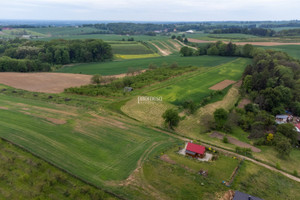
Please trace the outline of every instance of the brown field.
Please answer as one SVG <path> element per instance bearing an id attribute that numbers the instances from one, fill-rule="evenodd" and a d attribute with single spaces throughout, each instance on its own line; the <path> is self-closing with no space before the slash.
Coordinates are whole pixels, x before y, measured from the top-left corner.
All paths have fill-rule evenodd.
<path id="1" fill-rule="evenodd" d="M 241 45 L 250 44 L 260 46 L 271 46 L 288 45 L 300 45 L 300 43 L 288 43 L 272 42 L 232 42 L 237 45 Z M 190 42 L 197 43 L 214 43 L 218 41 L 211 41 L 201 40 L 190 38 L 188 38 L 189 43 Z M 228 43 L 227 41 L 223 41 L 224 43 Z"/>
<path id="2" fill-rule="evenodd" d="M 234 83 L 235 83 L 235 81 L 229 80 L 225 80 L 221 82 L 220 82 L 209 88 L 209 89 L 214 90 L 222 90 L 229 86 L 230 85 Z"/>
<path id="3" fill-rule="evenodd" d="M 63 92 L 65 88 L 73 87 L 78 86 L 85 85 L 90 83 L 91 75 L 74 74 L 54 73 L 23 73 L 5 72 L 0 74 L 0 84 L 4 84 L 16 88 L 35 92 L 54 93 L 59 93 Z"/>

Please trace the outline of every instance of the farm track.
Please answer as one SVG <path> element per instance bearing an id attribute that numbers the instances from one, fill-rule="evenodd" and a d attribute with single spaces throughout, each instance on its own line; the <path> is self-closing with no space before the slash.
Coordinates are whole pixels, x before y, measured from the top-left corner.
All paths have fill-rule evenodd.
<path id="1" fill-rule="evenodd" d="M 148 42 L 151 44 L 156 48 L 158 49 L 160 53 L 164 56 L 167 56 L 171 54 L 171 51 L 170 51 L 166 49 L 164 50 L 162 49 L 152 42 Z"/>

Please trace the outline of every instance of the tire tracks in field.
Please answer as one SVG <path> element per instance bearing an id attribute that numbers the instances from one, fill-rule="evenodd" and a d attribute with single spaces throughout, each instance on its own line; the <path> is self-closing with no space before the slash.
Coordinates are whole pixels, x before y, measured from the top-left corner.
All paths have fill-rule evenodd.
<path id="1" fill-rule="evenodd" d="M 172 53 L 168 50 L 167 49 L 165 50 L 162 49 L 152 42 L 148 42 L 151 44 L 156 48 L 158 49 L 160 53 L 164 56 L 167 56 L 171 54 Z"/>

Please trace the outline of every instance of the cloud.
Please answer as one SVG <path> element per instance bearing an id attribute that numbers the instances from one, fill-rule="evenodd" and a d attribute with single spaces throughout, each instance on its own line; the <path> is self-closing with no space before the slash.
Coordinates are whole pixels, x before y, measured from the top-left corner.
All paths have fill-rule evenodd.
<path id="1" fill-rule="evenodd" d="M 233 0 L 115 0 L 109 1 L 105 0 L 15 0 L 11 1 L 5 1 L 1 2 L 0 13 L 0 19 L 63 19 L 86 20 L 120 20 L 143 21 L 194 21 L 217 20 L 276 20 L 299 19 L 298 9 L 300 6 L 300 1 L 294 0 L 253 0 L 249 1 Z"/>

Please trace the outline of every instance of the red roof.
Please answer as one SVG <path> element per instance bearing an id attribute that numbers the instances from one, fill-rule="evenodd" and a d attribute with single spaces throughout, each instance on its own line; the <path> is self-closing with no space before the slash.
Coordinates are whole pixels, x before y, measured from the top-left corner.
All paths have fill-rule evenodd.
<path id="1" fill-rule="evenodd" d="M 300 131 L 300 123 L 296 124 L 295 123 L 295 127 L 297 127 Z"/>
<path id="2" fill-rule="evenodd" d="M 205 147 L 203 146 L 192 143 L 189 142 L 187 145 L 186 150 L 200 154 L 204 154 L 205 152 Z"/>

